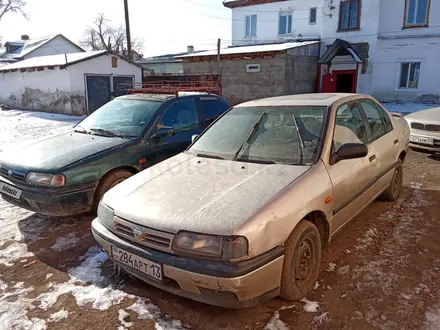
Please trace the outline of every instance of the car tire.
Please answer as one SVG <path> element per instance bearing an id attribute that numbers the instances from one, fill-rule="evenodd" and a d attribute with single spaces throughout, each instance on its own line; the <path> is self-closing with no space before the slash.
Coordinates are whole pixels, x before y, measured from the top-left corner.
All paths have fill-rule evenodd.
<path id="1" fill-rule="evenodd" d="M 320 268 L 321 256 L 321 240 L 319 232 L 316 226 L 312 223 L 303 219 L 298 224 L 293 231 L 285 244 L 285 251 L 284 262 L 281 280 L 280 297 L 287 300 L 292 301 L 300 300 L 308 294 L 313 288 L 318 277 Z"/>
<path id="2" fill-rule="evenodd" d="M 117 170 L 112 172 L 111 172 L 102 178 L 95 193 L 94 202 L 94 206 L 93 208 L 95 212 L 101 199 L 107 191 L 114 187 L 118 184 L 127 179 L 134 174 L 127 170 Z"/>
<path id="3" fill-rule="evenodd" d="M 379 198 L 380 200 L 392 202 L 396 201 L 399 197 L 402 189 L 403 181 L 403 165 L 401 160 L 400 159 L 397 163 L 391 182 L 389 187 L 385 191 Z"/>

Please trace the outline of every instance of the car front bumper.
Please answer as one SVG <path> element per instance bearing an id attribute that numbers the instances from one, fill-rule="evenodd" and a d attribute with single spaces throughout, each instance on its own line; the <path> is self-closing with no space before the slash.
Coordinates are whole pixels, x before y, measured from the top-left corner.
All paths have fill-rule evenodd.
<path id="1" fill-rule="evenodd" d="M 16 199 L 4 194 L 0 194 L 1 197 L 6 201 L 10 203 L 23 208 L 40 214 L 52 216 L 70 216 L 90 211 L 92 209 L 94 193 L 96 188 L 96 184 L 82 186 L 71 188 L 50 188 L 34 187 L 21 183 L 17 183 L 0 176 L 0 181 L 22 190 L 22 193 L 19 199 Z"/>
<path id="2" fill-rule="evenodd" d="M 421 130 L 413 129 L 412 128 L 410 132 L 411 136 L 426 138 L 433 139 L 433 144 L 428 144 L 415 142 L 410 140 L 409 145 L 411 148 L 415 149 L 419 149 L 432 152 L 440 152 L 440 133 L 436 132 L 432 132 Z"/>
<path id="3" fill-rule="evenodd" d="M 120 263 L 115 263 L 125 271 L 151 285 L 180 296 L 212 305 L 228 308 L 243 308 L 252 306 L 261 301 L 272 299 L 279 294 L 281 276 L 284 260 L 284 252 L 282 248 L 272 251 L 267 255 L 255 258 L 259 260 L 234 263 L 235 267 L 231 267 L 231 263 L 215 261 L 200 260 L 182 257 L 140 246 L 117 236 L 105 227 L 99 220 L 95 219 L 92 223 L 92 234 L 99 244 L 111 255 L 112 245 L 126 251 L 158 263 L 162 264 L 163 274 L 163 281 L 155 280 L 135 269 Z"/>

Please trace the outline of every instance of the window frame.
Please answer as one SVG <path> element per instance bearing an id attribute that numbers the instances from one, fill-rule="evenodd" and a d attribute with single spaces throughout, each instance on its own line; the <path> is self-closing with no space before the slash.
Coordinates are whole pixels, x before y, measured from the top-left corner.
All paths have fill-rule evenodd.
<path id="1" fill-rule="evenodd" d="M 195 108 L 196 106 L 197 117 L 198 123 L 197 121 L 197 126 L 191 129 L 174 129 L 174 134 L 173 136 L 178 134 L 200 129 L 202 120 L 201 115 L 201 111 L 199 103 L 197 99 L 193 97 L 188 97 L 190 98 L 179 98 L 173 99 L 173 102 L 171 102 L 165 106 L 163 111 L 161 111 L 154 124 L 153 129 L 150 135 L 150 138 L 157 130 L 157 126 L 170 108 L 172 106 L 180 102 L 190 101 L 194 102 Z"/>
<path id="2" fill-rule="evenodd" d="M 340 1 L 339 7 L 339 11 L 338 32 L 355 31 L 359 31 L 360 29 L 361 20 L 361 16 L 362 0 L 342 0 L 344 1 Z M 352 7 L 354 1 L 357 1 L 358 5 L 358 7 L 357 26 L 355 27 L 342 28 L 342 18 L 343 4 L 346 3 L 350 3 L 349 12 L 349 16 L 348 20 L 350 24 L 351 18 L 351 5 Z"/>
<path id="3" fill-rule="evenodd" d="M 394 130 L 394 127 L 392 121 L 390 117 L 391 117 L 385 109 L 379 104 L 373 100 L 368 98 L 360 98 L 355 100 L 364 118 L 366 129 L 367 130 L 368 142 L 366 145 L 368 145 L 372 143 L 386 135 L 390 133 Z M 368 101 L 373 103 L 378 108 L 383 111 L 383 113 L 387 116 L 389 120 L 391 125 L 391 129 L 387 130 L 386 124 L 383 120 L 383 117 L 380 117 L 381 121 L 385 128 L 385 133 L 379 136 L 373 138 L 373 133 L 370 126 L 365 110 L 361 103 L 363 101 Z"/>
<path id="4" fill-rule="evenodd" d="M 245 15 L 245 38 L 252 38 L 257 37 L 258 21 L 257 14 L 248 14 L 250 15 Z M 255 17 L 255 35 L 252 35 L 252 17 Z M 248 35 L 247 25 L 247 21 L 249 17 L 249 33 Z"/>
<path id="5" fill-rule="evenodd" d="M 293 25 L 293 12 L 292 10 L 288 10 L 284 11 L 282 9 L 279 13 L 278 18 L 278 36 L 285 36 L 292 35 Z M 280 29 L 281 19 L 282 15 L 286 17 L 286 33 L 280 33 Z M 290 28 L 290 32 L 288 31 L 289 25 L 289 16 L 291 17 Z"/>
<path id="6" fill-rule="evenodd" d="M 417 91 L 419 88 L 421 70 L 422 66 L 422 62 L 420 61 L 407 60 L 407 61 L 398 61 L 399 69 L 397 89 L 399 91 Z M 417 87 L 408 87 L 409 85 L 411 69 L 412 68 L 414 64 L 419 64 L 419 76 L 417 80 Z M 403 71 L 403 65 L 405 64 L 409 64 L 408 69 L 407 76 L 406 87 L 402 87 L 401 84 L 402 75 Z"/>
<path id="7" fill-rule="evenodd" d="M 309 25 L 316 25 L 317 23 L 317 13 L 318 7 L 310 7 L 309 10 Z M 315 10 L 315 21 L 313 22 L 311 21 L 312 15 L 312 10 Z"/>
<path id="8" fill-rule="evenodd" d="M 332 160 L 335 154 L 335 152 L 333 152 L 334 148 L 334 140 L 336 127 L 337 119 L 337 114 L 340 108 L 346 105 L 351 109 L 350 103 L 351 104 L 355 104 L 358 108 L 360 112 L 365 128 L 366 135 L 367 137 L 367 142 L 364 144 L 367 145 L 370 143 L 370 138 L 371 138 L 369 129 L 368 120 L 362 107 L 361 107 L 356 103 L 357 99 L 353 99 L 355 100 L 350 100 L 338 105 L 334 112 L 334 121 L 332 138 L 331 145 L 331 151 L 329 154 L 329 165 L 333 165 L 337 163 L 332 163 Z"/>
<path id="9" fill-rule="evenodd" d="M 425 19 L 425 23 L 408 23 L 409 13 L 409 1 L 411 0 L 405 0 L 404 13 L 403 29 L 414 28 L 420 28 L 429 27 L 429 18 L 430 14 L 431 0 L 427 0 L 427 9 Z M 416 2 L 416 8 L 420 0 L 415 0 Z M 417 17 L 417 12 L 415 9 L 414 15 Z"/>

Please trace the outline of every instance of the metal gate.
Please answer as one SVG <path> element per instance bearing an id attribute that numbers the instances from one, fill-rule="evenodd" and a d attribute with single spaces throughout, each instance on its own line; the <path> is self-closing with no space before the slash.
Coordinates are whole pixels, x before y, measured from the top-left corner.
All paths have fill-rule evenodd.
<path id="1" fill-rule="evenodd" d="M 110 76 L 98 75 L 87 75 L 86 78 L 87 102 L 89 114 L 93 112 L 111 100 L 111 87 Z"/>

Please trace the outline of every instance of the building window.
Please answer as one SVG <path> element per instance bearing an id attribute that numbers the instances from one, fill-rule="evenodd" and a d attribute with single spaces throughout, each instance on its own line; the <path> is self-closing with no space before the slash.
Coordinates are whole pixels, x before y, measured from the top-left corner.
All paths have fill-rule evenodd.
<path id="1" fill-rule="evenodd" d="M 293 33 L 292 32 L 292 12 L 290 11 L 283 11 L 285 12 L 280 12 L 279 17 L 279 35 L 284 35 Z"/>
<path id="2" fill-rule="evenodd" d="M 256 37 L 257 35 L 257 15 L 248 15 L 250 16 L 246 16 L 246 29 L 245 33 L 246 37 Z"/>
<path id="3" fill-rule="evenodd" d="M 420 67 L 421 63 L 419 62 L 405 62 L 401 64 L 400 84 L 399 87 L 402 88 L 414 89 L 418 88 L 419 79 L 420 71 Z"/>
<path id="4" fill-rule="evenodd" d="M 360 13 L 361 3 L 360 5 L 361 0 L 345 0 L 340 2 L 340 6 L 339 29 L 341 31 L 352 30 L 356 30 L 360 29 Z"/>
<path id="5" fill-rule="evenodd" d="M 315 7 L 311 8 L 310 9 L 309 20 L 309 24 L 316 24 L 317 18 L 317 8 Z"/>
<path id="6" fill-rule="evenodd" d="M 429 16 L 430 4 L 430 0 L 405 0 L 406 4 L 405 11 L 405 20 L 404 27 L 424 27 L 428 26 Z"/>

